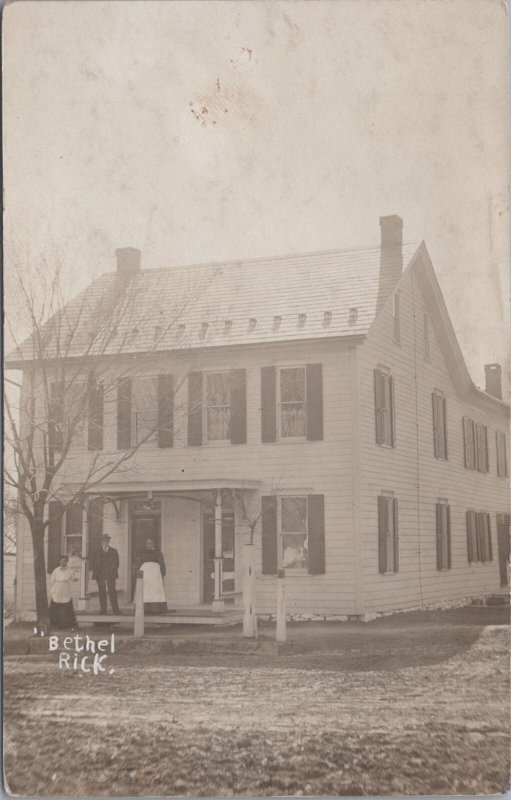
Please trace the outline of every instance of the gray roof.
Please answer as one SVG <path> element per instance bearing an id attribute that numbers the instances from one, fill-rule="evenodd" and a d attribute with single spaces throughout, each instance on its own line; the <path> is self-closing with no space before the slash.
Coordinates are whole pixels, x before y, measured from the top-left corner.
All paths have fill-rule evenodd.
<path id="1" fill-rule="evenodd" d="M 109 319 L 109 327 L 115 327 L 116 333 L 109 342 L 106 351 L 131 353 L 216 346 L 238 345 L 350 336 L 366 334 L 375 318 L 380 287 L 380 247 L 365 249 L 323 252 L 223 263 L 140 270 L 122 293 L 116 273 L 104 274 L 66 307 L 64 327 L 73 325 L 78 320 L 69 351 L 69 356 L 82 354 L 97 331 L 100 319 Z M 418 244 L 404 244 L 403 249 L 403 271 L 407 267 L 418 248 Z M 31 344 L 29 339 L 21 347 L 21 358 L 30 360 Z M 15 351 L 7 358 L 8 362 L 19 360 Z M 384 293 L 389 294 L 394 286 L 387 286 Z M 100 352 L 105 352 L 104 342 Z"/>

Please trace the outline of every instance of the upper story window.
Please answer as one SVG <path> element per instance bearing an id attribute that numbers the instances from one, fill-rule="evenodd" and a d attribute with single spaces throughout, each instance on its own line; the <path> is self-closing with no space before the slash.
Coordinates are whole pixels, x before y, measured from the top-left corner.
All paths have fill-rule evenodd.
<path id="1" fill-rule="evenodd" d="M 487 427 L 483 424 L 466 417 L 463 417 L 464 447 L 464 463 L 466 468 L 471 469 L 475 469 L 486 474 L 489 470 L 488 447 Z"/>
<path id="2" fill-rule="evenodd" d="M 206 402 L 204 407 L 206 418 L 205 423 L 207 441 L 221 441 L 230 440 L 231 394 L 231 376 L 230 372 L 217 372 L 215 373 L 206 373 Z"/>
<path id="3" fill-rule="evenodd" d="M 280 412 L 279 417 L 281 438 L 305 438 L 307 430 L 306 405 L 307 404 L 306 375 L 305 367 L 292 367 L 290 368 L 280 368 L 279 373 L 279 400 Z"/>
<path id="4" fill-rule="evenodd" d="M 451 531 L 450 506 L 446 500 L 440 500 L 436 505 L 436 527 L 437 561 L 437 570 L 443 570 L 450 569 L 452 565 L 451 546 Z"/>
<path id="5" fill-rule="evenodd" d="M 395 293 L 393 297 L 393 336 L 394 340 L 397 344 L 401 344 L 400 305 L 400 297 L 399 293 Z"/>
<path id="6" fill-rule="evenodd" d="M 87 402 L 88 394 L 86 382 L 80 378 L 74 378 L 67 383 L 63 381 L 53 381 L 50 386 L 50 395 L 48 427 L 51 440 L 55 451 L 59 452 L 71 445 L 83 445 L 84 421 L 87 415 Z"/>
<path id="7" fill-rule="evenodd" d="M 399 549 L 398 540 L 398 504 L 397 499 L 390 495 L 380 495 L 378 498 L 378 540 L 379 562 L 379 570 L 380 574 L 394 573 L 398 571 L 398 554 Z"/>
<path id="8" fill-rule="evenodd" d="M 507 456 L 507 446 L 505 433 L 501 431 L 496 431 L 496 446 L 497 468 L 497 475 L 500 477 L 508 477 Z"/>
<path id="9" fill-rule="evenodd" d="M 430 319 L 429 315 L 426 311 L 424 314 L 424 359 L 429 362 L 431 359 L 431 354 L 430 331 Z"/>
<path id="10" fill-rule="evenodd" d="M 375 412 L 376 442 L 379 444 L 394 447 L 395 443 L 395 420 L 394 397 L 394 384 L 393 377 L 387 369 L 383 368 L 376 368 L 374 372 L 375 398 Z"/>
<path id="11" fill-rule="evenodd" d="M 478 512 L 474 510 L 468 510 L 466 514 L 467 534 L 467 550 L 468 560 L 470 563 L 479 562 L 489 562 L 493 560 L 490 521 L 490 515 L 485 512 Z"/>
<path id="12" fill-rule="evenodd" d="M 156 440 L 159 447 L 169 447 L 173 445 L 174 384 L 172 375 L 163 374 L 156 376 L 122 377 L 118 379 L 117 392 L 117 449 L 124 450 Z"/>
<path id="13" fill-rule="evenodd" d="M 435 390 L 432 394 L 432 407 L 433 429 L 434 453 L 435 457 L 439 459 L 447 460 L 447 425 L 446 400 L 443 394 L 440 390 Z"/>
<path id="14" fill-rule="evenodd" d="M 138 376 L 133 379 L 132 398 L 132 445 L 139 444 L 154 439 L 158 423 L 157 408 L 157 391 L 158 389 L 156 376 Z"/>

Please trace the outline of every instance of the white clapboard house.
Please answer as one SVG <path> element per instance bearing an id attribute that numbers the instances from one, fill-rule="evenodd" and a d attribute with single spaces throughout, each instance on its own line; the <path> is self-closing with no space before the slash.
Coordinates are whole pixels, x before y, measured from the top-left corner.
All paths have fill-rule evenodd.
<path id="1" fill-rule="evenodd" d="M 467 370 L 425 244 L 403 244 L 400 217 L 381 217 L 381 246 L 177 268 L 140 269 L 140 252 L 131 248 L 117 250 L 117 272 L 105 274 L 91 285 L 82 322 L 83 336 L 94 323 L 94 304 L 101 296 L 129 289 L 136 300 L 120 352 L 111 365 L 120 374 L 113 390 L 94 393 L 88 422 L 69 456 L 69 467 L 61 473 L 64 488 L 78 486 L 80 469 L 100 451 L 127 451 L 156 425 L 127 466 L 87 492 L 86 499 L 49 527 L 47 549 L 48 570 L 55 566 L 62 551 L 72 554 L 80 575 L 75 594 L 80 609 L 97 610 L 96 583 L 90 579 L 90 554 L 105 531 L 120 554 L 119 596 L 124 608 L 132 602 L 137 551 L 148 535 L 161 547 L 167 566 L 165 586 L 170 609 L 222 615 L 238 604 L 243 575 L 243 547 L 250 539 L 249 523 L 254 526 L 257 613 L 275 613 L 277 570 L 285 570 L 288 614 L 368 618 L 378 613 L 450 603 L 502 593 L 507 580 L 509 521 L 507 438 L 510 408 L 502 399 L 500 365 L 486 365 L 486 390 L 476 388 Z M 31 536 L 21 520 L 17 553 L 17 609 L 22 618 L 35 611 Z M 27 362 L 12 355 L 7 366 L 23 370 Z"/>

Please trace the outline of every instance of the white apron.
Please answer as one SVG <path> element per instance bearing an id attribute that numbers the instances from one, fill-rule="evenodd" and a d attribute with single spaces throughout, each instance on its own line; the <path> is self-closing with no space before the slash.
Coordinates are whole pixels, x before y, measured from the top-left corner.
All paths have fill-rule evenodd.
<path id="1" fill-rule="evenodd" d="M 143 603 L 166 603 L 166 598 L 159 564 L 154 562 L 144 562 L 140 568 L 143 573 Z"/>

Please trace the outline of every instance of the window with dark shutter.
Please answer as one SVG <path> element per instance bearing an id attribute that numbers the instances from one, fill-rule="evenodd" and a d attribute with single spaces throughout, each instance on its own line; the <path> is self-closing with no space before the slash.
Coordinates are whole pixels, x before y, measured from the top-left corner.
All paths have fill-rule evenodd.
<path id="1" fill-rule="evenodd" d="M 437 555 L 437 570 L 451 569 L 451 541 L 450 518 L 450 508 L 448 504 L 444 502 L 436 503 L 436 533 Z"/>
<path id="2" fill-rule="evenodd" d="M 475 424 L 475 440 L 477 471 L 484 473 L 489 472 L 488 447 L 487 426 L 481 423 L 477 422 Z"/>
<path id="3" fill-rule="evenodd" d="M 464 416 L 463 421 L 464 451 L 464 463 L 466 468 L 474 470 L 476 466 L 475 448 L 475 444 L 474 421 Z"/>
<path id="4" fill-rule="evenodd" d="M 508 477 L 507 456 L 507 446 L 505 433 L 501 431 L 496 431 L 496 444 L 497 466 L 497 475 L 500 477 Z"/>
<path id="5" fill-rule="evenodd" d="M 311 364 L 306 366 L 306 387 L 307 409 L 307 440 L 323 440 L 323 392 L 322 363 L 317 364 Z"/>
<path id="6" fill-rule="evenodd" d="M 157 434 L 157 442 L 159 448 L 173 447 L 174 388 L 174 380 L 173 375 L 167 374 L 160 374 L 158 377 L 158 411 Z"/>
<path id="7" fill-rule="evenodd" d="M 397 499 L 391 496 L 381 495 L 378 498 L 378 542 L 379 564 L 379 572 L 382 574 L 398 572 L 399 567 L 398 517 L 398 503 Z"/>
<path id="8" fill-rule="evenodd" d="M 478 546 L 478 561 L 485 562 L 489 562 L 493 559 L 492 549 L 490 523 L 490 517 L 488 513 L 484 512 L 477 512 L 476 517 L 477 542 Z"/>
<path id="9" fill-rule="evenodd" d="M 132 380 L 128 377 L 123 377 L 118 379 L 117 396 L 117 450 L 124 450 L 129 449 L 131 445 L 131 416 L 132 394 Z"/>
<path id="10" fill-rule="evenodd" d="M 104 389 L 103 382 L 92 377 L 89 381 L 88 390 L 88 412 L 87 437 L 89 450 L 103 450 L 103 444 L 104 406 Z"/>
<path id="11" fill-rule="evenodd" d="M 245 444 L 247 440 L 247 418 L 246 395 L 246 369 L 235 369 L 231 371 L 231 408 L 230 429 L 231 443 L 236 444 Z"/>
<path id="12" fill-rule="evenodd" d="M 262 538 L 262 574 L 269 575 L 276 575 L 278 570 L 278 539 L 277 516 L 277 500 L 276 496 L 262 496 L 261 500 L 262 504 L 261 520 Z"/>
<path id="13" fill-rule="evenodd" d="M 388 373 L 380 369 L 374 369 L 374 376 L 375 402 L 375 422 L 376 442 L 379 444 L 394 447 L 395 443 L 395 412 L 394 389 L 394 381 L 392 376 Z"/>
<path id="14" fill-rule="evenodd" d="M 82 506 L 77 503 L 72 503 L 66 507 L 65 518 L 65 543 L 63 551 L 68 557 L 75 556 L 81 557 L 82 553 L 82 545 L 83 511 Z"/>
<path id="15" fill-rule="evenodd" d="M 467 510 L 466 515 L 467 543 L 467 555 L 469 563 L 471 563 L 479 561 L 476 522 L 476 512 L 473 510 Z"/>
<path id="16" fill-rule="evenodd" d="M 434 446 L 434 454 L 437 459 L 447 460 L 447 430 L 446 407 L 446 398 L 439 392 L 436 391 L 432 393 L 433 434 Z"/>
<path id="17" fill-rule="evenodd" d="M 189 374 L 188 387 L 188 445 L 193 446 L 202 445 L 203 441 L 202 426 L 202 420 L 203 412 L 202 405 L 203 401 L 202 397 L 203 377 L 203 372 L 192 372 Z"/>
<path id="18" fill-rule="evenodd" d="M 55 568 L 59 566 L 60 557 L 62 553 L 62 522 L 64 510 L 63 505 L 57 501 L 49 501 L 49 508 L 48 542 L 47 557 L 47 572 L 51 573 Z"/>
<path id="19" fill-rule="evenodd" d="M 307 521 L 308 543 L 308 569 L 310 575 L 325 574 L 325 530 L 324 507 L 324 495 L 320 494 L 308 495 L 307 502 Z"/>
<path id="20" fill-rule="evenodd" d="M 275 367 L 261 367 L 261 438 L 262 442 L 275 442 L 277 433 L 276 418 L 276 371 Z"/>

